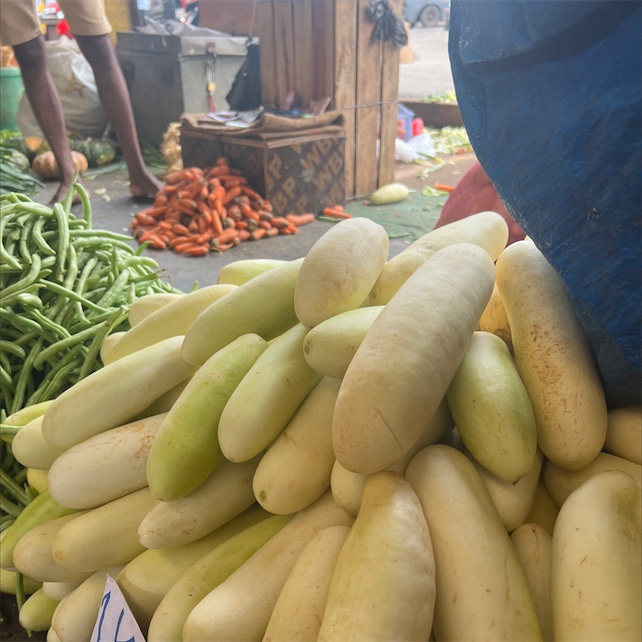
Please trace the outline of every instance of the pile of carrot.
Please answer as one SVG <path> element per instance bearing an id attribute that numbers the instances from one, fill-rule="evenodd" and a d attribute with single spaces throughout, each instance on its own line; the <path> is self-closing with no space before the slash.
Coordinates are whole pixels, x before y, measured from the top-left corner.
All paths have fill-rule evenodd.
<path id="1" fill-rule="evenodd" d="M 152 249 L 171 249 L 178 253 L 193 256 L 201 256 L 213 251 L 223 251 L 231 248 L 243 241 L 256 240 L 281 234 L 296 234 L 300 225 L 312 222 L 315 218 L 314 213 L 296 214 L 292 213 L 284 216 L 275 216 L 270 202 L 262 197 L 248 185 L 248 181 L 239 170 L 231 168 L 226 158 L 220 157 L 214 167 L 203 169 L 192 166 L 165 176 L 165 185 L 157 195 L 152 206 L 135 214 L 130 225 L 133 234 L 141 244 L 146 243 Z"/>

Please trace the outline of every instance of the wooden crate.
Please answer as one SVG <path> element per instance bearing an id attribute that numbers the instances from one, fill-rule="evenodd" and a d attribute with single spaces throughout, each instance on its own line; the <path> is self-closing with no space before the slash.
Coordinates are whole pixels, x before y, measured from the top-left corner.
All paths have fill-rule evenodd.
<path id="1" fill-rule="evenodd" d="M 311 212 L 317 214 L 325 207 L 345 202 L 344 168 L 345 150 L 345 139 L 343 135 L 323 133 L 279 138 L 268 140 L 258 140 L 239 137 L 222 137 L 223 153 L 229 160 L 231 166 L 240 169 L 252 187 L 271 202 L 275 214 L 281 216 L 290 212 L 299 213 Z"/>
<path id="2" fill-rule="evenodd" d="M 261 88 L 264 106 L 278 108 L 289 91 L 297 91 L 304 106 L 327 97 L 331 99 L 330 108 L 342 111 L 345 121 L 345 190 L 347 199 L 366 196 L 379 186 L 394 180 L 399 64 L 399 51 L 389 43 L 373 43 L 372 36 L 374 25 L 365 17 L 369 0 L 257 0 L 255 25 L 261 48 Z M 395 14 L 401 16 L 402 0 L 388 0 Z"/>

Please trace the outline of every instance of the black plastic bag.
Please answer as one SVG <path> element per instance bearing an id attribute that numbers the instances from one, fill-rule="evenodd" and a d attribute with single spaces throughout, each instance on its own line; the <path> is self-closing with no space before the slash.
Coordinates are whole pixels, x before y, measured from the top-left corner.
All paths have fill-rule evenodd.
<path id="1" fill-rule="evenodd" d="M 250 39 L 247 45 L 247 57 L 237 74 L 230 90 L 226 97 L 230 110 L 235 111 L 249 111 L 257 108 L 261 106 L 261 92 L 260 69 L 259 46 L 257 39 Z"/>

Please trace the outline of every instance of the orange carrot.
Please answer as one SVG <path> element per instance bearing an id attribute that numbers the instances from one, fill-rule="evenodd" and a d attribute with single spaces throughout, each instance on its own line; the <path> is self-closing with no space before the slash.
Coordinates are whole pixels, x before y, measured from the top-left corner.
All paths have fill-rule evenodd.
<path id="1" fill-rule="evenodd" d="M 226 230 L 215 236 L 213 240 L 215 240 L 218 244 L 231 242 L 236 240 L 239 235 L 238 230 L 230 228 L 230 229 Z"/>
<path id="2" fill-rule="evenodd" d="M 285 216 L 287 221 L 294 226 L 298 226 L 310 223 L 314 221 L 315 217 L 313 213 L 309 213 L 297 214 L 290 213 Z"/>
<path id="3" fill-rule="evenodd" d="M 226 195 L 222 200 L 222 205 L 225 205 L 231 202 L 235 198 L 241 194 L 241 186 L 236 186 L 227 191 Z"/>
<path id="4" fill-rule="evenodd" d="M 452 192 L 455 190 L 455 186 L 448 185 L 439 183 L 436 183 L 433 187 L 434 187 L 434 189 L 446 192 Z"/>
<path id="5" fill-rule="evenodd" d="M 350 214 L 344 211 L 336 210 L 332 208 L 327 207 L 323 209 L 323 216 L 329 217 L 331 218 L 346 219 L 353 218 Z"/>
<path id="6" fill-rule="evenodd" d="M 195 176 L 194 172 L 190 169 L 184 169 L 165 176 L 165 182 L 169 185 L 174 185 L 179 183 L 185 180 L 194 180 Z"/>
<path id="7" fill-rule="evenodd" d="M 272 227 L 268 230 L 266 230 L 265 236 L 268 237 L 273 237 L 278 235 L 279 233 L 279 229 L 274 227 Z"/>
<path id="8" fill-rule="evenodd" d="M 273 217 L 271 221 L 272 226 L 276 228 L 284 228 L 288 226 L 289 224 L 286 218 L 284 217 Z"/>
<path id="9" fill-rule="evenodd" d="M 226 157 L 222 156 L 217 159 L 215 164 L 218 166 L 224 166 L 229 165 L 228 159 Z"/>
<path id="10" fill-rule="evenodd" d="M 217 236 L 223 233 L 223 229 L 220 216 L 217 211 L 211 211 L 212 219 L 212 227 L 215 234 Z"/>
<path id="11" fill-rule="evenodd" d="M 245 241 L 249 240 L 251 234 L 249 230 L 245 229 L 241 229 L 239 230 L 238 231 L 238 236 L 241 241 Z"/>
<path id="12" fill-rule="evenodd" d="M 262 238 L 265 236 L 266 230 L 262 228 L 257 228 L 251 233 L 250 237 L 254 240 L 258 240 Z"/>

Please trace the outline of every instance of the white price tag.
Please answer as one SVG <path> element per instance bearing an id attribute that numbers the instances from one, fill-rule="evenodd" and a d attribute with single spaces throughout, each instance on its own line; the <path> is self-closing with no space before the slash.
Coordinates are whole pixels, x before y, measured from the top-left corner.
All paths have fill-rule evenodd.
<path id="1" fill-rule="evenodd" d="M 144 637 L 117 583 L 111 576 L 107 575 L 105 587 L 96 623 L 93 630 L 90 642 L 145 642 Z"/>

